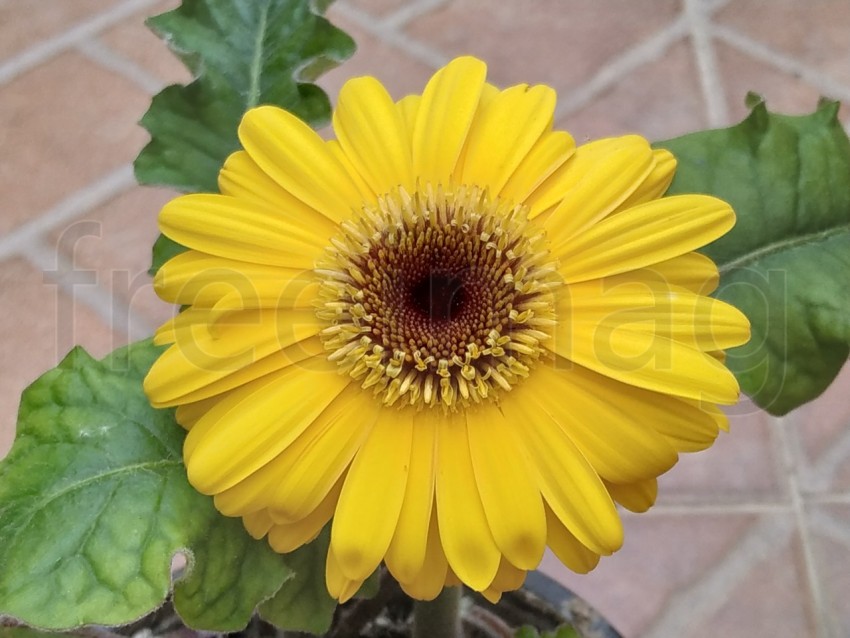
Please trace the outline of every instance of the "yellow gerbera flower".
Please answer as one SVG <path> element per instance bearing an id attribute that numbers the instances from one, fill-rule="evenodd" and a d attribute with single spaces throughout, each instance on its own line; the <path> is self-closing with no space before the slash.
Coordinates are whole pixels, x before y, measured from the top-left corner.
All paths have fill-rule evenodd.
<path id="1" fill-rule="evenodd" d="M 693 251 L 727 232 L 735 214 L 725 202 L 701 194 L 661 198 L 674 173 L 675 159 L 636 135 L 600 140 L 576 147 L 569 133 L 552 130 L 555 92 L 547 86 L 497 88 L 485 82 L 485 63 L 463 56 L 436 73 L 422 93 L 394 102 L 379 81 L 367 76 L 345 84 L 332 122 L 337 140 L 324 141 L 296 116 L 268 105 L 247 112 L 238 130 L 243 149 L 229 156 L 220 174 L 220 193 L 177 197 L 160 212 L 161 231 L 191 249 L 164 264 L 154 282 L 161 298 L 189 307 L 157 331 L 157 342 L 172 344 L 151 369 L 144 386 L 154 406 L 177 406 L 177 419 L 189 432 L 183 449 L 190 482 L 228 516 L 241 516 L 249 533 L 285 553 L 311 540 L 332 519 L 326 574 L 330 594 L 345 601 L 382 562 L 412 597 L 430 600 L 445 586 L 461 582 L 491 598 L 518 587 L 549 546 L 569 568 L 583 573 L 622 545 L 622 528 L 614 503 L 641 512 L 654 502 L 657 476 L 671 468 L 680 452 L 708 448 L 726 422 L 716 405 L 735 403 L 739 386 L 722 362 L 722 351 L 748 340 L 748 321 L 737 309 L 706 296 L 717 284 L 716 266 Z"/>

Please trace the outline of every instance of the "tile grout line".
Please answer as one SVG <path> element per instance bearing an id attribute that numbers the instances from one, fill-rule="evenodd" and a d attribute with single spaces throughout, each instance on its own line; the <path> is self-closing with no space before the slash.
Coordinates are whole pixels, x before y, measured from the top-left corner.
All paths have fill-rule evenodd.
<path id="1" fill-rule="evenodd" d="M 796 528 L 799 535 L 803 558 L 808 595 L 810 601 L 813 607 L 810 611 L 814 619 L 828 618 L 828 624 L 833 624 L 833 618 L 826 607 L 820 580 L 815 562 L 810 528 L 808 524 L 797 472 L 798 466 L 797 459 L 792 448 L 791 435 L 789 431 L 789 420 L 785 417 L 772 417 L 771 420 L 778 437 L 781 448 L 784 471 L 787 481 Z M 827 634 L 822 624 L 818 622 L 816 629 L 818 638 L 827 638 Z"/>
<path id="2" fill-rule="evenodd" d="M 13 255 L 24 254 L 26 245 L 44 233 L 51 231 L 59 225 L 72 219 L 110 200 L 133 187 L 137 183 L 133 173 L 133 167 L 129 164 L 125 164 L 73 193 L 31 221 L 11 230 L 0 238 L 0 260 Z"/>
<path id="3" fill-rule="evenodd" d="M 439 8 L 449 2 L 449 0 L 420 0 L 417 2 L 411 2 L 403 6 L 381 20 L 380 21 L 380 28 L 396 31 L 405 26 L 417 18 L 426 15 L 434 10 Z"/>
<path id="4" fill-rule="evenodd" d="M 42 271 L 45 281 L 52 281 L 70 298 L 72 303 L 81 302 L 102 320 L 113 334 L 117 333 L 132 341 L 149 337 L 154 332 L 154 327 L 148 324 L 144 319 L 133 314 L 128 304 L 104 290 L 96 278 L 94 282 L 73 282 L 69 276 L 73 273 L 95 272 L 97 271 L 77 271 L 73 262 L 58 251 L 50 248 L 41 237 L 30 239 L 21 254 L 33 265 Z"/>
<path id="5" fill-rule="evenodd" d="M 776 548 L 786 541 L 792 535 L 793 525 L 784 517 L 775 515 L 764 517 L 754 524 L 739 543 L 709 571 L 671 597 L 663 611 L 643 634 L 643 638 L 668 638 L 672 636 L 685 637 L 693 627 L 704 626 L 714 612 L 721 608 L 731 595 L 733 585 L 738 583 L 759 563 L 769 558 Z"/>
<path id="6" fill-rule="evenodd" d="M 786 73 L 797 77 L 833 98 L 850 102 L 850 87 L 834 80 L 828 76 L 813 69 L 792 57 L 779 52 L 733 30 L 724 26 L 713 24 L 710 28 L 712 36 L 755 59 L 765 63 Z"/>
<path id="7" fill-rule="evenodd" d="M 699 0 L 684 0 L 684 11 L 689 28 L 693 50 L 709 126 L 718 127 L 728 125 L 729 115 L 725 91 L 717 66 L 717 61 L 710 33 L 710 19 Z"/>
<path id="8" fill-rule="evenodd" d="M 115 72 L 134 83 L 150 95 L 156 95 L 166 84 L 141 67 L 96 38 L 91 38 L 77 44 L 75 48 L 95 63 L 108 70 Z"/>
<path id="9" fill-rule="evenodd" d="M 639 516 L 643 517 L 718 514 L 723 515 L 758 514 L 791 513 L 791 505 L 787 503 L 775 502 L 743 502 L 739 503 L 696 503 L 692 504 L 686 503 L 661 503 L 654 505 L 648 512 L 638 515 L 625 510 L 622 514 L 626 517 Z"/>
<path id="10" fill-rule="evenodd" d="M 835 475 L 850 455 L 850 430 L 848 430 L 822 454 L 815 460 L 811 462 L 812 468 L 807 470 L 805 474 L 808 483 L 807 487 L 814 490 L 823 489 L 834 479 Z"/>
<path id="11" fill-rule="evenodd" d="M 105 203 L 133 187 L 135 183 L 132 166 L 128 164 L 111 171 L 99 179 L 76 191 L 36 218 L 8 232 L 0 238 L 0 260 L 10 256 L 22 253 L 22 247 L 61 224 Z"/>
<path id="12" fill-rule="evenodd" d="M 554 116 L 556 121 L 579 110 L 587 105 L 604 91 L 638 67 L 661 58 L 668 48 L 687 34 L 687 26 L 684 16 L 679 15 L 673 22 L 605 64 L 586 82 L 572 90 L 568 96 L 560 97 Z"/>
<path id="13" fill-rule="evenodd" d="M 359 9 L 340 2 L 334 6 L 334 11 L 346 19 L 351 21 L 368 33 L 388 45 L 410 55 L 413 59 L 435 70 L 446 64 L 451 58 L 425 44 L 406 35 L 396 29 L 393 23 L 386 25 L 384 21 L 376 22 L 373 16 Z M 411 12 L 410 20 L 422 14 L 413 15 Z M 430 4 L 430 0 L 423 0 L 423 4 Z"/>
<path id="14" fill-rule="evenodd" d="M 129 0 L 111 9 L 74 25 L 69 29 L 58 35 L 45 40 L 0 64 L 0 85 L 5 84 L 20 75 L 51 59 L 58 54 L 84 41 L 97 33 L 146 8 L 154 5 L 158 0 Z"/>

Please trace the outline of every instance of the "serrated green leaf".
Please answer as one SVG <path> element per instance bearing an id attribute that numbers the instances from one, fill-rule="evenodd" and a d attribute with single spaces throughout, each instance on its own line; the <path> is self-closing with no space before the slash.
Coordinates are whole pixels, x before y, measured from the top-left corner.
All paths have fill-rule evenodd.
<path id="1" fill-rule="evenodd" d="M 183 551 L 189 559 L 188 575 L 175 584 L 175 607 L 189 627 L 225 632 L 243 628 L 259 603 L 273 595 L 289 573 L 284 561 L 263 542 L 251 540 L 237 519 L 228 519 L 215 512 L 211 499 L 196 492 L 188 483 L 181 456 L 184 433 L 174 420 L 173 411 L 152 409 L 141 389 L 141 380 L 160 350 L 147 341 L 118 350 L 99 362 L 77 347 L 55 368 L 30 385 L 22 397 L 17 438 L 7 458 L 0 465 L 0 612 L 42 629 L 71 629 L 87 624 L 113 625 L 131 622 L 161 605 L 171 587 L 171 557 Z"/>
<path id="2" fill-rule="evenodd" d="M 322 634 L 329 630 L 337 602 L 330 597 L 326 588 L 324 567 L 329 543 L 329 527 L 327 526 L 316 540 L 286 556 L 287 563 L 293 571 L 293 576 L 285 582 L 275 596 L 262 604 L 258 610 L 262 618 L 282 629 Z"/>
<path id="3" fill-rule="evenodd" d="M 154 276 L 160 266 L 173 257 L 174 257 L 187 249 L 184 246 L 164 235 L 159 235 L 152 248 L 152 264 L 149 270 L 149 275 Z"/>
<path id="4" fill-rule="evenodd" d="M 350 37 L 332 25 L 321 15 L 329 3 L 304 0 L 257 0 L 253 2 L 234 2 L 230 0 L 184 0 L 179 8 L 149 19 L 148 24 L 165 41 L 197 77 L 187 86 L 171 85 L 155 96 L 141 123 L 151 135 L 151 140 L 135 161 L 135 174 L 139 183 L 169 186 L 185 191 L 216 191 L 218 171 L 228 155 L 238 148 L 237 127 L 244 111 L 259 104 L 273 104 L 288 109 L 315 127 L 324 125 L 330 117 L 330 105 L 326 94 L 311 81 L 349 57 L 355 49 Z M 159 269 L 161 255 L 155 253 L 152 271 Z"/>
<path id="5" fill-rule="evenodd" d="M 699 132 L 656 144 L 673 152 L 680 163 L 669 194 L 694 192 L 709 193 L 729 201 L 737 212 L 736 228 L 703 251 L 716 261 L 721 271 L 721 287 L 716 295 L 742 309 L 752 322 L 752 340 L 746 345 L 729 351 L 728 363 L 744 390 L 756 403 L 773 414 L 783 414 L 817 396 L 827 387 L 850 355 L 850 143 L 837 117 L 838 103 L 823 101 L 811 116 L 787 116 L 770 113 L 761 101 L 741 124 L 727 129 Z"/>
<path id="6" fill-rule="evenodd" d="M 62 638 L 66 637 L 70 638 L 79 635 L 71 633 L 59 634 L 51 632 L 42 631 L 26 627 L 0 627 L 0 638 Z"/>

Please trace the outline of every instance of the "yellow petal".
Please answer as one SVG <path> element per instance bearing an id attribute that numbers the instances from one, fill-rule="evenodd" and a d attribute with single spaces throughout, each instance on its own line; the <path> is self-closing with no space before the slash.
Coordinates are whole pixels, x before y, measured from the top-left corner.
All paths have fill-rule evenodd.
<path id="1" fill-rule="evenodd" d="M 162 233 L 181 244 L 208 254 L 235 260 L 306 270 L 312 268 L 327 244 L 328 237 L 310 226 L 288 219 L 272 208 L 250 201 L 216 194 L 191 194 L 179 197 L 166 204 L 160 212 L 159 225 Z"/>
<path id="2" fill-rule="evenodd" d="M 214 407 L 198 421 L 189 433 L 184 444 L 184 456 L 190 481 L 197 490 L 206 494 L 214 494 L 231 487 L 270 461 L 293 441 L 349 383 L 349 379 L 341 376 L 333 365 L 324 360 L 311 365 L 291 366 L 242 386 Z"/>
<path id="3" fill-rule="evenodd" d="M 331 531 L 331 544 L 340 568 L 347 577 L 354 580 L 364 579 L 376 569 L 387 551 L 397 524 L 405 492 L 412 445 L 412 410 L 396 411 L 382 408 L 375 424 L 352 463 L 340 496 Z"/>
<path id="4" fill-rule="evenodd" d="M 246 370 L 247 377 L 256 377 L 274 367 L 273 361 L 264 358 L 317 335 L 322 327 L 312 310 L 250 310 L 230 314 L 218 324 L 213 332 L 204 324 L 193 324 L 177 334 L 177 342 L 164 352 L 151 368 L 144 382 L 145 392 L 155 407 L 169 407 L 183 402 L 188 395 L 191 402 L 222 391 L 233 384 L 226 382 L 208 391 L 202 391 L 206 386 L 223 381 L 227 377 L 257 364 L 264 366 L 256 373 Z M 297 347 L 280 354 L 282 365 L 306 359 L 315 349 L 315 342 L 302 348 Z M 245 378 L 235 376 L 233 380 Z"/>
<path id="5" fill-rule="evenodd" d="M 660 198 L 667 190 L 675 174 L 677 162 L 673 154 L 665 149 L 654 149 L 653 154 L 653 168 L 636 190 L 619 206 L 617 210 L 624 210 L 637 205 Z"/>
<path id="6" fill-rule="evenodd" d="M 414 417 L 413 437 L 409 472 L 404 499 L 397 526 L 385 558 L 386 565 L 395 578 L 401 582 L 412 582 L 422 569 L 426 554 L 429 530 L 429 522 L 432 518 L 435 484 L 436 462 L 436 422 L 428 410 L 417 413 Z"/>
<path id="7" fill-rule="evenodd" d="M 266 510 L 259 510 L 243 517 L 243 525 L 251 537 L 258 540 L 264 537 L 273 526 L 273 521 Z"/>
<path id="8" fill-rule="evenodd" d="M 412 143 L 414 174 L 424 184 L 447 186 L 459 157 L 476 110 L 486 74 L 486 65 L 481 61 L 471 57 L 461 57 L 455 59 L 433 76 L 425 88 L 419 107 Z"/>
<path id="9" fill-rule="evenodd" d="M 215 496 L 216 508 L 225 515 L 236 516 L 260 509 L 267 509 L 275 522 L 281 524 L 298 522 L 315 510 L 344 473 L 362 442 L 374 423 L 380 405 L 354 382 L 347 386 L 297 438 L 272 460 L 237 484 Z"/>
<path id="10" fill-rule="evenodd" d="M 253 308 L 282 306 L 292 308 L 312 308 L 317 297 L 318 283 L 312 271 L 251 263 L 222 258 L 195 251 L 187 251 L 171 259 L 159 269 L 154 280 L 154 288 L 161 298 L 176 304 L 204 307 Z"/>
<path id="11" fill-rule="evenodd" d="M 563 199 L 546 218 L 544 222 L 555 257 L 559 255 L 558 248 L 567 244 L 571 238 L 579 234 L 611 213 L 635 190 L 651 171 L 653 164 L 652 151 L 647 142 L 635 136 L 622 139 L 630 141 L 619 148 L 614 149 L 603 158 L 597 158 L 593 153 L 589 159 L 582 151 L 584 147 L 579 147 L 571 160 L 572 174 L 578 178 L 564 194 Z"/>
<path id="12" fill-rule="evenodd" d="M 554 90 L 542 85 L 532 87 L 518 85 L 499 92 L 474 119 L 468 134 L 461 182 L 488 189 L 491 194 L 498 195 L 509 179 L 550 124 L 554 110 L 556 98 Z"/>
<path id="13" fill-rule="evenodd" d="M 558 517 L 582 543 L 597 553 L 610 554 L 621 546 L 623 535 L 622 526 L 613 503 L 597 473 L 562 427 L 532 399 L 542 391 L 538 382 L 539 370 L 535 370 L 534 382 L 516 388 L 509 401 L 503 401 L 502 409 L 507 419 L 523 429 L 525 443 L 538 478 L 538 483 L 544 497 Z"/>
<path id="14" fill-rule="evenodd" d="M 552 245 L 552 251 L 561 261 L 560 273 L 567 284 L 627 272 L 682 255 L 701 247 L 727 232 L 734 224 L 734 213 L 727 203 L 713 197 L 701 195 L 681 195 L 668 197 L 641 205 L 605 219 L 562 245 Z"/>
<path id="15" fill-rule="evenodd" d="M 293 222 L 307 225 L 318 234 L 329 237 L 336 233 L 336 225 L 333 219 L 310 207 L 280 186 L 258 167 L 245 150 L 233 152 L 226 160 L 219 174 L 218 182 L 221 194 L 239 198 L 275 210 L 278 214 Z"/>
<path id="16" fill-rule="evenodd" d="M 553 365 L 543 365 L 534 371 L 535 387 L 538 391 L 532 400 L 554 419 L 578 447 L 593 467 L 602 477 L 615 482 L 625 483 L 657 476 L 671 468 L 679 458 L 671 444 L 650 425 L 657 419 L 678 425 L 689 416 L 697 418 L 701 416 L 697 410 L 686 411 L 684 420 L 679 415 L 688 407 L 673 398 L 639 390 L 616 382 L 563 360 L 557 360 Z"/>
<path id="17" fill-rule="evenodd" d="M 448 564 L 441 542 L 436 509 L 432 509 L 430 522 L 426 525 L 427 535 L 426 553 L 419 570 L 413 577 L 399 582 L 403 590 L 414 599 L 423 600 L 432 600 L 437 597 L 442 590 L 447 578 Z"/>
<path id="18" fill-rule="evenodd" d="M 557 558 L 566 566 L 574 572 L 582 574 L 587 573 L 594 569 L 599 561 L 600 555 L 585 546 L 568 530 L 553 511 L 549 504 L 545 503 L 548 545 Z"/>
<path id="19" fill-rule="evenodd" d="M 660 393 L 724 404 L 736 403 L 739 395 L 738 383 L 730 371 L 714 357 L 691 346 L 654 333 L 589 322 L 583 323 L 559 322 L 554 331 L 553 339 L 544 345 L 566 359 L 622 383 Z"/>
<path id="20" fill-rule="evenodd" d="M 613 287 L 622 283 L 631 282 L 645 282 L 649 284 L 658 286 L 663 285 L 680 287 L 702 295 L 708 295 L 715 291 L 719 283 L 719 274 L 716 266 L 710 258 L 696 252 L 692 252 L 680 256 L 617 275 L 606 277 L 602 281 L 606 287 Z"/>
<path id="21" fill-rule="evenodd" d="M 606 482 L 606 486 L 613 499 L 618 503 L 632 512 L 641 513 L 646 512 L 654 503 L 658 492 L 657 479 L 653 478 L 626 484 L 616 484 Z"/>
<path id="22" fill-rule="evenodd" d="M 414 185 L 410 139 L 404 120 L 383 85 L 372 77 L 361 77 L 347 81 L 339 93 L 338 104 L 333 117 L 333 126 L 341 146 L 375 194 L 384 194 L 399 186 L 412 193 Z"/>
<path id="23" fill-rule="evenodd" d="M 338 599 L 340 603 L 346 603 L 360 588 L 366 579 L 350 579 L 344 575 L 334 554 L 332 546 L 328 550 L 326 565 L 326 583 L 329 594 L 334 598 Z"/>
<path id="24" fill-rule="evenodd" d="M 239 139 L 253 161 L 281 187 L 306 204 L 334 221 L 339 222 L 349 217 L 352 209 L 359 210 L 362 198 L 349 174 L 328 150 L 324 141 L 312 128 L 295 115 L 274 106 L 260 106 L 247 112 L 238 128 Z"/>
<path id="25" fill-rule="evenodd" d="M 568 160 L 539 185 L 527 199 L 530 210 L 529 217 L 533 219 L 539 215 L 554 208 L 574 188 L 584 180 L 588 173 L 599 169 L 599 165 L 605 165 L 612 153 L 621 153 L 630 149 L 646 149 L 647 141 L 637 135 L 629 135 L 615 138 L 607 138 L 593 141 L 579 146 Z"/>
<path id="26" fill-rule="evenodd" d="M 542 558 L 545 547 L 546 528 L 541 496 L 527 459 L 522 439 L 514 430 L 521 427 L 519 423 L 507 423 L 502 413 L 491 401 L 466 411 L 470 453 L 480 496 L 494 540 L 504 556 L 514 565 L 522 569 L 535 569 Z"/>
<path id="27" fill-rule="evenodd" d="M 217 380 L 202 386 L 196 390 L 185 394 L 180 398 L 181 404 L 178 408 L 183 407 L 182 401 L 221 400 L 224 394 L 268 374 L 321 355 L 325 350 L 321 340 L 317 337 L 311 337 L 275 352 L 260 359 Z"/>
<path id="28" fill-rule="evenodd" d="M 412 143 L 412 139 L 416 121 L 421 101 L 421 96 L 417 95 L 408 95 L 397 102 L 396 106 L 400 114 L 405 125 L 406 136 Z"/>
<path id="29" fill-rule="evenodd" d="M 500 594 L 509 591 L 513 591 L 518 589 L 523 585 L 526 575 L 526 570 L 520 569 L 510 563 L 507 559 L 503 557 L 500 563 L 499 569 L 491 585 L 491 589 Z M 545 512 L 544 514 L 544 523 L 545 521 Z"/>
<path id="30" fill-rule="evenodd" d="M 643 332 L 674 340 L 704 351 L 720 350 L 741 345 L 750 338 L 749 321 L 738 309 L 724 302 L 664 283 L 658 284 L 647 281 L 615 282 L 613 286 L 609 278 L 574 284 L 560 290 L 557 309 L 562 339 L 569 326 L 580 324 L 596 324 L 610 329 Z"/>
<path id="31" fill-rule="evenodd" d="M 471 458 L 465 418 L 463 413 L 439 416 L 438 425 L 436 500 L 441 540 L 449 564 L 461 581 L 476 591 L 482 591 L 490 585 L 498 569 L 501 554 L 492 536 L 481 500 Z"/>
<path id="32" fill-rule="evenodd" d="M 344 472 L 372 429 L 379 415 L 380 403 L 353 382 L 329 408 L 325 410 L 296 443 L 289 447 L 276 461 L 279 477 L 269 503 L 273 516 L 282 520 L 297 521 L 314 509 L 335 482 Z"/>
<path id="33" fill-rule="evenodd" d="M 304 518 L 294 523 L 282 524 L 277 522 L 270 528 L 268 541 L 270 546 L 278 553 L 288 553 L 315 539 L 333 515 L 338 500 L 342 485 L 341 479 L 327 494 L 320 504 Z"/>
<path id="34" fill-rule="evenodd" d="M 537 141 L 508 180 L 501 193 L 502 197 L 516 203 L 524 202 L 539 186 L 568 160 L 575 153 L 575 142 L 571 135 L 564 131 L 550 131 L 543 134 Z"/>

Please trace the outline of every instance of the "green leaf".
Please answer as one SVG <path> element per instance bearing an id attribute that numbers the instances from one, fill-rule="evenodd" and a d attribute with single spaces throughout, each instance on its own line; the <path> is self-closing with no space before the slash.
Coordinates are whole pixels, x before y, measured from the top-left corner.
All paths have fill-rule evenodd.
<path id="1" fill-rule="evenodd" d="M 316 540 L 286 556 L 287 563 L 295 574 L 285 582 L 275 596 L 261 605 L 259 611 L 262 618 L 282 629 L 322 634 L 329 630 L 337 602 L 327 594 L 324 569 L 329 543 L 329 526 L 326 527 Z"/>
<path id="2" fill-rule="evenodd" d="M 78 635 L 70 633 L 60 634 L 42 631 L 26 627 L 0 627 L 0 638 L 55 638 L 70 637 Z"/>
<path id="3" fill-rule="evenodd" d="M 354 44 L 350 37 L 330 24 L 321 14 L 329 3 L 304 0 L 258 0 L 251 2 L 234 2 L 230 0 L 185 0 L 179 8 L 147 20 L 151 29 L 166 41 L 197 78 L 190 84 L 169 86 L 156 96 L 141 122 L 151 135 L 151 140 L 136 159 L 135 174 L 139 183 L 169 186 L 185 191 L 217 191 L 217 174 L 227 156 L 238 148 L 237 127 L 245 111 L 260 104 L 273 104 L 288 109 L 316 128 L 329 121 L 330 105 L 326 94 L 312 82 L 321 74 L 349 57 L 354 52 Z M 161 264 L 156 253 L 152 270 L 156 271 Z"/>
<path id="4" fill-rule="evenodd" d="M 783 414 L 817 396 L 828 386 L 850 354 L 850 148 L 850 143 L 837 117 L 838 103 L 823 101 L 812 115 L 788 116 L 770 113 L 760 100 L 742 124 L 726 129 L 700 132 L 656 144 L 675 153 L 680 165 L 668 194 L 695 192 L 710 193 L 730 202 L 739 216 L 735 229 L 703 250 L 719 265 L 722 285 L 716 295 L 740 308 L 752 322 L 752 340 L 746 345 L 729 351 L 728 363 L 744 390 L 757 404 L 774 414 Z"/>
<path id="5" fill-rule="evenodd" d="M 160 350 L 148 342 L 139 342 L 96 362 L 80 348 L 73 350 L 57 368 L 46 373 L 25 391 L 20 409 L 18 435 L 9 455 L 0 465 L 0 612 L 34 626 L 49 629 L 71 629 L 87 624 L 113 625 L 131 622 L 161 605 L 171 588 L 171 558 L 178 552 L 188 556 L 188 575 L 175 584 L 174 606 L 187 624 L 198 629 L 226 631 L 244 628 L 257 605 L 274 594 L 290 573 L 283 559 L 264 543 L 249 538 L 238 519 L 228 519 L 215 512 L 211 499 L 196 492 L 188 483 L 181 453 L 184 431 L 175 423 L 172 410 L 153 410 L 141 390 L 141 380 Z"/>

